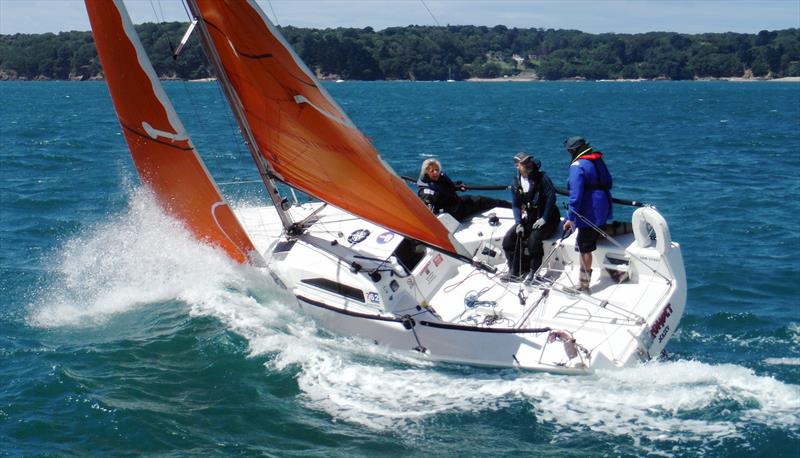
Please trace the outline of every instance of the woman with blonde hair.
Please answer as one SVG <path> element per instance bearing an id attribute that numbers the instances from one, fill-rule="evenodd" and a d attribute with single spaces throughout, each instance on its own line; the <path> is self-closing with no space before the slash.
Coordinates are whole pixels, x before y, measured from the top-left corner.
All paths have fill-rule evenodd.
<path id="1" fill-rule="evenodd" d="M 442 170 L 441 164 L 436 158 L 430 158 L 423 161 L 417 183 L 419 196 L 434 213 L 447 212 L 461 222 L 469 218 L 473 214 L 497 207 L 510 208 L 512 203 L 505 201 L 482 196 L 470 195 L 458 196 L 457 191 L 467 191 L 467 186 L 460 182 L 453 182 Z"/>

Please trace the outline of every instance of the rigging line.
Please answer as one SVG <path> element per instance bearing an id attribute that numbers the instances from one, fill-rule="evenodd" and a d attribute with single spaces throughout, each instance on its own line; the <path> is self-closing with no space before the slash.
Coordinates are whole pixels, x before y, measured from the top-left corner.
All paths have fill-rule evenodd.
<path id="1" fill-rule="evenodd" d="M 554 243 L 549 253 L 543 260 L 540 265 L 538 269 L 534 272 L 532 277 L 535 282 L 538 275 L 538 273 L 543 267 L 549 269 L 548 264 L 550 259 L 557 249 L 559 249 L 562 244 L 563 240 L 565 239 L 568 234 L 562 230 L 562 234 L 559 240 Z"/>
<path id="2" fill-rule="evenodd" d="M 195 97 L 189 89 L 189 86 L 187 80 L 182 78 L 182 86 L 186 97 L 190 102 L 189 104 L 193 113 L 193 119 L 199 120 L 201 126 L 205 126 L 205 131 L 213 131 L 210 127 L 208 116 L 201 116 L 198 108 L 197 97 Z M 193 19 L 184 2 L 180 2 L 184 7 L 184 9 L 190 21 Z M 177 74 L 177 62 L 174 58 L 171 62 L 171 66 L 173 67 L 173 71 Z M 217 90 L 224 99 L 224 97 L 218 84 L 213 83 L 217 86 Z M 230 113 L 226 117 L 229 125 L 231 125 Z M 236 182 L 226 182 L 225 185 L 232 184 L 236 184 Z M 238 153 L 241 153 L 241 145 L 238 149 L 239 149 Z M 233 141 L 238 144 L 240 142 Z M 222 183 L 217 183 L 215 184 L 219 185 Z"/>
<path id="3" fill-rule="evenodd" d="M 419 0 L 428 12 L 436 24 L 437 26 L 441 27 L 440 23 L 439 22 L 433 14 L 427 5 L 425 1 L 426 0 Z"/>
<path id="4" fill-rule="evenodd" d="M 183 0 L 181 2 L 181 3 L 187 16 L 187 17 L 191 23 L 192 19 L 193 21 L 193 17 L 188 8 L 185 1 Z"/>
<path id="5" fill-rule="evenodd" d="M 213 65 L 211 65 L 209 69 L 209 76 L 216 77 L 217 81 L 213 84 L 219 96 L 219 100 L 223 101 L 223 107 L 222 111 L 230 132 L 231 137 L 235 146 L 235 151 L 234 152 L 237 158 L 243 158 L 247 156 L 242 148 L 243 144 L 243 138 L 240 134 L 238 127 L 236 127 L 232 109 L 226 102 L 226 97 L 223 91 L 222 86 L 216 73 Z M 259 182 L 263 184 L 263 180 L 256 180 Z M 190 18 L 194 17 L 189 13 Z"/>
<path id="6" fill-rule="evenodd" d="M 584 302 L 607 311 L 607 312 L 621 316 L 622 318 L 635 324 L 643 323 L 647 321 L 640 315 L 623 307 L 609 301 L 599 299 L 581 292 L 576 292 L 574 286 L 572 288 L 557 284 L 553 284 L 550 288 L 571 297 L 575 298 L 575 303 L 563 309 L 564 310 L 570 307 L 574 306 L 580 302 Z M 581 325 L 578 329 L 582 328 L 585 325 Z"/>
<path id="7" fill-rule="evenodd" d="M 193 119 L 199 120 L 202 122 L 206 119 L 200 116 L 197 107 L 196 99 L 191 93 L 188 87 L 188 83 L 186 79 L 181 78 L 183 88 L 186 98 L 190 101 L 190 105 L 194 116 Z M 172 68 L 173 72 L 177 75 L 178 64 L 176 59 L 171 59 L 169 64 Z M 208 127 L 206 124 L 206 131 L 209 131 Z M 172 46 L 171 41 L 170 42 L 170 46 Z"/>
<path id="8" fill-rule="evenodd" d="M 546 302 L 549 295 L 550 289 L 542 289 L 539 298 L 534 302 L 517 323 L 515 327 L 522 328 L 528 321 L 533 313 L 538 309 L 541 316 L 544 306 L 541 308 L 538 307 L 543 301 Z"/>
<path id="9" fill-rule="evenodd" d="M 304 226 L 313 218 L 315 217 L 322 211 L 326 208 L 328 204 L 326 203 L 321 204 L 318 208 L 314 210 L 308 215 L 300 221 L 295 223 L 297 226 L 302 228 Z"/>
<path id="10" fill-rule="evenodd" d="M 516 240 L 514 256 L 515 263 L 517 264 L 517 270 L 519 278 L 522 276 L 523 258 L 524 253 L 523 240 L 524 232 L 521 234 L 516 232 Z"/>
<path id="11" fill-rule="evenodd" d="M 185 79 L 181 79 L 184 92 L 187 98 L 190 102 L 190 105 L 192 108 L 194 119 L 203 120 L 200 116 L 197 107 L 196 101 L 189 90 L 187 80 Z M 177 71 L 177 62 L 174 60 L 172 60 L 173 71 Z"/>
<path id="12" fill-rule="evenodd" d="M 432 18 L 435 23 L 438 27 L 442 27 L 441 25 L 428 6 L 425 1 L 426 0 L 419 0 Z M 448 59 L 448 69 L 452 69 L 452 64 L 453 62 Z M 450 79 L 452 75 L 448 72 L 448 79 Z"/>
<path id="13" fill-rule="evenodd" d="M 159 9 L 159 10 L 161 14 L 162 22 L 166 22 L 166 18 L 163 9 L 163 5 L 160 0 L 158 1 Z"/>
<path id="14" fill-rule="evenodd" d="M 165 16 L 163 10 L 163 6 L 160 1 L 158 1 L 160 13 L 160 19 L 158 13 L 156 10 L 153 0 L 150 0 L 150 4 L 151 8 L 153 11 L 154 17 L 157 23 L 161 23 L 166 22 L 165 20 Z"/>
<path id="15" fill-rule="evenodd" d="M 267 0 L 267 2 L 269 6 L 271 11 L 274 18 L 275 25 L 278 26 L 279 24 L 279 22 L 277 16 L 273 7 L 272 2 L 271 0 Z"/>
<path id="16" fill-rule="evenodd" d="M 367 259 L 376 262 L 380 262 L 369 274 L 373 274 L 379 271 L 390 259 L 394 255 L 391 252 L 386 258 L 382 260 L 377 258 L 370 259 L 369 257 L 354 255 L 354 259 L 356 257 Z M 393 269 L 387 269 L 393 272 Z M 410 271 L 409 274 L 410 276 Z"/>
<path id="17" fill-rule="evenodd" d="M 161 22 L 158 18 L 158 14 L 157 14 L 153 0 L 150 0 L 150 5 L 153 12 L 154 17 L 156 20 L 156 22 Z"/>
<path id="18" fill-rule="evenodd" d="M 320 219 L 319 223 L 325 223 L 329 224 L 349 222 L 360 221 L 356 218 L 352 217 L 343 217 L 340 219 L 334 219 L 332 214 L 328 216 L 325 216 Z M 302 206 L 313 202 L 309 202 L 299 205 Z M 312 203 L 321 203 L 321 201 L 315 201 Z"/>
<path id="19" fill-rule="evenodd" d="M 224 185 L 234 185 L 245 184 L 258 183 L 262 183 L 262 181 L 260 180 L 244 180 L 242 181 L 237 181 L 221 182 L 217 182 L 217 184 L 221 186 Z"/>
<path id="20" fill-rule="evenodd" d="M 444 292 L 448 293 L 452 291 L 466 281 L 477 274 L 481 273 L 481 271 L 477 269 L 473 269 L 470 273 L 466 275 L 463 279 L 458 281 L 455 283 L 448 285 L 446 285 L 443 289 Z"/>

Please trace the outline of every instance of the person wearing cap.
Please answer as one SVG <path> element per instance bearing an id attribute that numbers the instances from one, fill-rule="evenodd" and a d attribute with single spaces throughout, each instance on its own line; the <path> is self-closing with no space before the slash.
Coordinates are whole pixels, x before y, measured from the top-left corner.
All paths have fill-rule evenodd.
<path id="1" fill-rule="evenodd" d="M 469 188 L 461 182 L 453 182 L 442 170 L 441 164 L 436 158 L 428 158 L 422 164 L 419 178 L 417 182 L 419 196 L 434 213 L 447 212 L 460 222 L 466 221 L 473 214 L 497 207 L 508 208 L 512 207 L 510 202 L 477 195 L 470 195 L 458 196 L 457 191 L 465 192 Z"/>
<path id="2" fill-rule="evenodd" d="M 514 157 L 517 172 L 515 175 L 511 189 L 512 195 L 512 209 L 516 225 L 505 234 L 502 245 L 509 267 L 506 279 L 520 278 L 527 275 L 526 282 L 531 283 L 542 262 L 544 253 L 542 241 L 556 233 L 560 219 L 560 215 L 556 202 L 556 191 L 551 179 L 541 169 L 541 162 L 528 153 L 519 152 Z M 527 247 L 528 256 L 524 255 Z"/>
<path id="3" fill-rule="evenodd" d="M 589 291 L 592 271 L 592 253 L 595 249 L 600 233 L 595 229 L 601 227 L 613 216 L 611 199 L 612 177 L 602 157 L 602 153 L 593 149 L 584 137 L 571 137 L 565 140 L 564 145 L 572 159 L 569 170 L 568 186 L 569 196 L 568 214 L 563 227 L 566 232 L 576 227 L 578 232 L 577 243 L 581 261 L 581 267 L 579 279 L 579 290 Z"/>

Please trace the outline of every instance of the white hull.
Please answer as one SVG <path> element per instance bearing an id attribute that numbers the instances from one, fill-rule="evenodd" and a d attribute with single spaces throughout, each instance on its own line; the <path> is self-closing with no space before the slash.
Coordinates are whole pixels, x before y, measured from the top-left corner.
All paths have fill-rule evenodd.
<path id="1" fill-rule="evenodd" d="M 685 276 L 679 247 L 671 241 L 666 223 L 654 209 L 637 209 L 632 222 L 637 234 L 620 236 L 622 247 L 603 242 L 596 252 L 591 297 L 573 290 L 579 272 L 573 236 L 563 242 L 547 241 L 546 279 L 535 286 L 503 283 L 484 265 L 506 267 L 500 241 L 513 223 L 510 209 L 497 209 L 493 219 L 486 212 L 462 226 L 446 214 L 437 221 L 404 183 L 383 163 L 368 140 L 355 127 L 253 2 L 187 2 L 200 28 L 202 44 L 216 72 L 273 204 L 283 205 L 272 178 L 337 204 L 464 259 L 473 256 L 472 264 L 452 258 L 332 207 L 310 204 L 290 208 L 254 207 L 237 211 L 240 227 L 196 152 L 145 54 L 121 2 L 87 1 L 87 8 L 117 113 L 139 174 L 164 207 L 197 237 L 221 248 L 234 260 L 255 265 L 304 310 L 333 331 L 365 339 L 434 360 L 583 374 L 599 368 L 629 365 L 660 353 L 682 316 L 686 293 Z M 657 243 L 651 242 L 646 224 L 654 227 Z M 326 186 L 338 175 L 347 185 Z M 292 221 L 305 221 L 297 231 Z M 629 279 L 618 284 L 619 274 Z"/>
<path id="2" fill-rule="evenodd" d="M 486 366 L 515 367 L 561 373 L 588 373 L 596 369 L 629 366 L 659 355 L 679 323 L 685 305 L 686 291 L 685 273 L 679 245 L 671 242 L 667 224 L 653 208 L 637 209 L 632 222 L 635 232 L 614 236 L 623 249 L 606 240 L 600 241 L 594 259 L 590 296 L 576 292 L 579 265 L 574 234 L 561 242 L 555 239 L 545 241 L 546 266 L 545 279 L 533 285 L 500 282 L 500 275 L 507 269 L 500 242 L 514 221 L 510 209 L 496 209 L 474 217 L 470 223 L 460 225 L 448 216 L 440 217 L 459 241 L 475 255 L 475 260 L 498 267 L 497 275 L 409 242 L 398 235 L 328 206 L 313 217 L 318 220 L 304 232 L 288 241 L 273 207 L 253 207 L 237 210 L 237 216 L 267 264 L 262 270 L 305 312 L 319 321 L 325 328 L 343 335 L 358 336 L 379 345 L 414 353 L 425 359 Z M 289 210 L 296 222 L 316 211 L 321 204 L 306 204 Z M 489 224 L 491 212 L 499 216 L 497 225 Z M 647 233 L 651 226 L 656 240 Z"/>

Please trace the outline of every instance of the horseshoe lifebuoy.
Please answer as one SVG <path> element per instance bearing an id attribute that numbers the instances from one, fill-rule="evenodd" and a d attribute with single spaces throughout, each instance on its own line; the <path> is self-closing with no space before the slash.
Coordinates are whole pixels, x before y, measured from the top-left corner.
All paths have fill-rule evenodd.
<path id="1" fill-rule="evenodd" d="M 636 242 L 639 247 L 645 248 L 651 246 L 653 241 L 650 236 L 648 225 L 653 228 L 656 238 L 656 250 L 663 256 L 671 245 L 671 237 L 668 225 L 666 221 L 661 214 L 651 207 L 644 207 L 636 209 L 632 216 L 632 224 Z"/>

